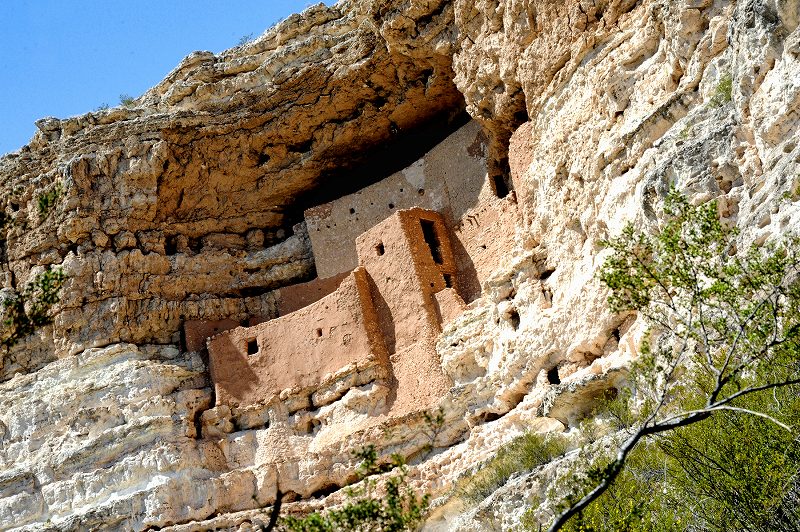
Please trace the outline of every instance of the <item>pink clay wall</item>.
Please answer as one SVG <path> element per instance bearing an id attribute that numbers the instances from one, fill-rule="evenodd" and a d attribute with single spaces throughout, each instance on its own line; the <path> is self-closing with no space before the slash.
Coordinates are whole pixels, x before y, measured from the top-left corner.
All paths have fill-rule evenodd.
<path id="1" fill-rule="evenodd" d="M 288 389 L 314 389 L 323 381 L 325 376 L 352 364 L 364 367 L 377 366 L 388 367 L 388 360 L 372 304 L 366 274 L 363 269 L 357 269 L 344 279 L 336 291 L 307 307 L 282 317 L 248 328 L 241 327 L 209 339 L 210 369 L 215 386 L 217 403 L 234 406 L 266 402 L 276 394 Z M 248 341 L 258 341 L 258 353 L 248 355 Z"/>

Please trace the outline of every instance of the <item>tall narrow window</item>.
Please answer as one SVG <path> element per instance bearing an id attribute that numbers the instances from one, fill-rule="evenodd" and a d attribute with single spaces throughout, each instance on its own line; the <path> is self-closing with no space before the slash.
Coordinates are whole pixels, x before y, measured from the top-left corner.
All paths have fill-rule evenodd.
<path id="1" fill-rule="evenodd" d="M 495 195 L 499 198 L 503 198 L 507 196 L 510 191 L 507 183 L 503 175 L 497 174 L 492 177 L 494 188 Z"/>
<path id="2" fill-rule="evenodd" d="M 247 341 L 247 349 L 248 355 L 254 355 L 258 353 L 259 348 L 257 339 L 252 339 Z"/>
<path id="3" fill-rule="evenodd" d="M 430 249 L 431 255 L 436 264 L 442 264 L 443 262 L 441 250 L 441 244 L 435 229 L 435 225 L 433 221 L 421 219 L 420 222 L 425 241 Z"/>

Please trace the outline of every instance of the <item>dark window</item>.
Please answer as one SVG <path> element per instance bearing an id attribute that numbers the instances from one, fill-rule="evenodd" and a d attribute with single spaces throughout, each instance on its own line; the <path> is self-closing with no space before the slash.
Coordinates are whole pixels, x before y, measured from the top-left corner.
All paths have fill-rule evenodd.
<path id="1" fill-rule="evenodd" d="M 510 191 L 507 183 L 503 175 L 493 175 L 492 179 L 494 187 L 494 192 L 498 198 L 503 198 L 507 196 Z"/>
<path id="2" fill-rule="evenodd" d="M 384 255 L 385 251 L 384 244 L 381 242 L 375 246 L 375 249 L 378 256 L 380 256 Z"/>
<path id="3" fill-rule="evenodd" d="M 422 229 L 424 238 L 430 249 L 431 255 L 436 264 L 441 264 L 443 263 L 441 251 L 441 244 L 435 229 L 435 226 L 433 221 L 421 219 L 420 222 Z"/>
<path id="4" fill-rule="evenodd" d="M 453 280 L 452 275 L 448 274 L 443 274 L 445 285 L 448 288 L 453 288 Z"/>
<path id="5" fill-rule="evenodd" d="M 559 384 L 561 383 L 559 375 L 558 368 L 554 367 L 548 371 L 547 376 L 548 382 L 551 384 Z"/>
<path id="6" fill-rule="evenodd" d="M 166 239 L 165 244 L 165 251 L 166 255 L 175 255 L 177 252 L 177 236 L 171 236 Z"/>
<path id="7" fill-rule="evenodd" d="M 248 355 L 254 355 L 258 353 L 259 348 L 257 339 L 252 339 L 247 341 L 247 349 Z"/>
<path id="8" fill-rule="evenodd" d="M 501 418 L 501 414 L 494 412 L 485 412 L 480 414 L 479 418 L 482 422 L 486 423 L 494 421 Z"/>
<path id="9" fill-rule="evenodd" d="M 321 328 L 317 328 L 316 331 L 316 336 L 318 337 L 322 337 L 323 331 Z"/>

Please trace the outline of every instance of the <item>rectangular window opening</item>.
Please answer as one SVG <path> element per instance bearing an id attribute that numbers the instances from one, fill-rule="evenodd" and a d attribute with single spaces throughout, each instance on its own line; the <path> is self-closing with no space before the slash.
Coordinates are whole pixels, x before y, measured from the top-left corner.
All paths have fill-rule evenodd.
<path id="1" fill-rule="evenodd" d="M 451 274 L 443 274 L 445 285 L 448 288 L 453 288 L 453 279 Z"/>
<path id="2" fill-rule="evenodd" d="M 434 222 L 433 221 L 421 219 L 420 222 L 423 233 L 424 239 L 430 250 L 432 258 L 436 264 L 442 264 L 443 262 L 441 251 L 441 244 L 436 231 Z"/>
<path id="3" fill-rule="evenodd" d="M 492 177 L 493 186 L 495 194 L 498 198 L 505 198 L 511 192 L 504 176 L 500 174 L 497 174 Z"/>
<path id="4" fill-rule="evenodd" d="M 258 342 L 257 339 L 252 339 L 247 341 L 247 353 L 251 356 L 257 354 L 259 350 Z"/>
<path id="5" fill-rule="evenodd" d="M 376 244 L 375 248 L 377 255 L 380 256 L 384 255 L 385 251 L 385 248 L 383 242 Z"/>

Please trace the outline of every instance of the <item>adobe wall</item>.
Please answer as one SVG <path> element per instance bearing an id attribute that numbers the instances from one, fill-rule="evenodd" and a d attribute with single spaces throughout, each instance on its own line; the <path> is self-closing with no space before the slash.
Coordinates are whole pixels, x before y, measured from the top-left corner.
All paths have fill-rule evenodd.
<path id="1" fill-rule="evenodd" d="M 418 342 L 420 334 L 427 331 L 434 335 L 439 332 L 438 316 L 433 295 L 446 287 L 444 273 L 455 276 L 455 265 L 442 216 L 437 213 L 420 209 L 397 212 L 356 239 L 357 252 L 360 263 L 367 271 L 372 284 L 372 294 L 379 321 L 389 354 Z M 423 234 L 420 218 L 433 223 L 440 241 L 441 265 L 435 263 Z"/>
<path id="2" fill-rule="evenodd" d="M 275 293 L 277 306 L 278 316 L 283 316 L 307 306 L 334 292 L 340 285 L 343 280 L 349 275 L 349 271 L 327 278 L 317 278 L 309 282 L 291 285 L 278 289 Z"/>
<path id="3" fill-rule="evenodd" d="M 203 352 L 206 348 L 206 340 L 211 337 L 221 333 L 238 327 L 240 323 L 231 319 L 226 319 L 222 320 L 209 321 L 201 320 L 189 320 L 185 321 L 183 326 L 185 347 L 187 352 Z"/>
<path id="4" fill-rule="evenodd" d="M 323 278 L 351 270 L 359 263 L 355 243 L 357 237 L 367 231 L 398 210 L 419 207 L 443 213 L 450 225 L 478 203 L 482 192 L 492 192 L 486 185 L 487 161 L 487 140 L 478 123 L 472 120 L 435 147 L 422 158 L 407 168 L 355 193 L 307 210 L 305 217 L 312 245 L 318 275 Z"/>
<path id="5" fill-rule="evenodd" d="M 448 307 L 463 305 L 458 295 L 446 285 L 457 283 L 457 270 L 444 217 L 438 213 L 417 208 L 398 212 L 359 237 L 356 242 L 360 264 L 365 268 L 372 282 L 372 296 L 390 357 L 396 392 L 389 414 L 399 415 L 432 407 L 446 392 L 452 384 L 442 371 L 439 357 L 435 350 L 435 340 L 441 329 L 441 320 L 438 293 L 447 292 L 453 297 Z"/>
<path id="6" fill-rule="evenodd" d="M 366 275 L 363 269 L 357 269 L 345 278 L 336 291 L 307 307 L 292 313 L 249 328 L 240 327 L 212 338 L 208 342 L 211 375 L 215 386 L 217 405 L 235 406 L 268 402 L 274 396 L 284 390 L 314 390 L 323 382 L 326 376 L 350 366 L 356 370 L 373 369 L 378 366 L 388 373 L 388 357 L 381 337 Z M 257 352 L 248 355 L 248 344 L 256 341 Z"/>
<path id="7" fill-rule="evenodd" d="M 485 198 L 480 204 L 469 211 L 452 229 L 455 255 L 458 266 L 458 291 L 465 301 L 470 302 L 480 296 L 482 283 L 492 274 L 503 255 L 510 253 L 515 244 L 515 234 L 519 213 L 513 193 L 505 198 L 498 198 L 492 195 Z"/>

